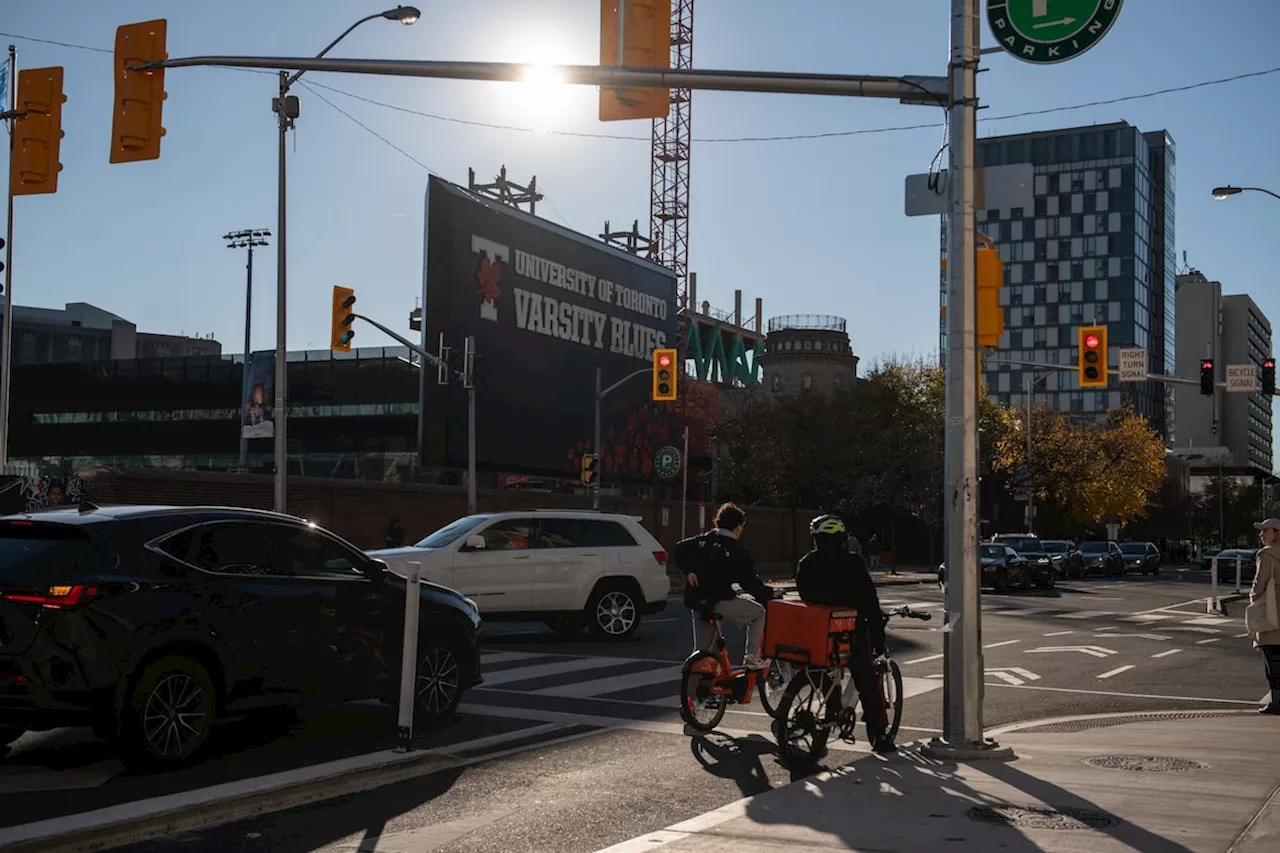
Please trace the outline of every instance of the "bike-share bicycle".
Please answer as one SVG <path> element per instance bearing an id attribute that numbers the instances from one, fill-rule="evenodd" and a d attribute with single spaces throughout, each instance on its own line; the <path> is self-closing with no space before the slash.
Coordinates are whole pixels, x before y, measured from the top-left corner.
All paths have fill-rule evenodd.
<path id="1" fill-rule="evenodd" d="M 723 616 L 717 612 L 695 613 L 696 618 L 713 627 L 712 651 L 697 651 L 687 658 L 682 668 L 680 698 L 680 716 L 690 727 L 701 732 L 710 732 L 720 723 L 730 704 L 750 704 L 752 693 L 758 691 L 761 704 L 770 716 L 776 716 L 779 698 L 790 680 L 793 670 L 789 662 L 768 660 L 763 670 L 749 670 L 731 665 L 722 624 Z"/>
<path id="2" fill-rule="evenodd" d="M 766 621 L 765 651 L 775 662 L 787 662 L 796 670 L 777 701 L 773 730 L 783 760 L 797 763 L 812 762 L 821 756 L 832 729 L 843 740 L 853 743 L 858 703 L 844 704 L 844 693 L 853 692 L 848 667 L 858 615 L 855 610 L 787 601 L 782 608 L 772 601 Z M 888 719 L 887 736 L 894 739 L 900 726 L 903 704 L 901 670 L 887 652 L 874 663 Z M 893 616 L 929 621 L 931 614 L 903 606 L 884 614 L 885 624 Z"/>

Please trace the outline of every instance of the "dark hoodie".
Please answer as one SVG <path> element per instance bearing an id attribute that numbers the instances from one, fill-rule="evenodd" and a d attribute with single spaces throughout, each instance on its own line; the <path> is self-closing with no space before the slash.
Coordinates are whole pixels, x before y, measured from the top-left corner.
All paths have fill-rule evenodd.
<path id="1" fill-rule="evenodd" d="M 854 608 L 858 611 L 857 631 L 869 637 L 875 650 L 885 649 L 885 622 L 875 586 L 860 555 L 849 553 L 843 540 L 832 536 L 819 538 L 819 544 L 799 561 L 796 578 L 797 590 L 802 600 L 811 603 Z"/>

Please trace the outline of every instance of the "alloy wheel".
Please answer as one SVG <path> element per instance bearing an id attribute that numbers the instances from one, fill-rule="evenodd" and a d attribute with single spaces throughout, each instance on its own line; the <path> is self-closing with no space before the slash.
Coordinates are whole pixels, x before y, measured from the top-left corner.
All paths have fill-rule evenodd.
<path id="1" fill-rule="evenodd" d="M 416 683 L 416 700 L 420 709 L 430 714 L 440 714 L 445 712 L 452 706 L 461 684 L 460 667 L 456 658 L 448 648 L 441 647 L 432 649 L 424 656 L 419 668 Z"/>
<path id="2" fill-rule="evenodd" d="M 633 628 L 637 616 L 635 602 L 628 594 L 620 591 L 611 591 L 602 596 L 596 608 L 596 620 L 602 631 L 610 636 L 617 636 L 625 634 Z"/>
<path id="3" fill-rule="evenodd" d="M 148 695 L 143 705 L 141 719 L 143 736 L 150 751 L 156 756 L 167 759 L 180 759 L 190 754 L 201 742 L 208 724 L 205 688 L 189 674 L 179 672 L 166 675 L 159 679 Z"/>

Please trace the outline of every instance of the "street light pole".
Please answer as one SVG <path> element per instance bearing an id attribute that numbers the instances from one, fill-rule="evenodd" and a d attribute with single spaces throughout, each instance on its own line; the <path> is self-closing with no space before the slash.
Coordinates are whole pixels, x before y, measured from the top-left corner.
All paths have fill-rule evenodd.
<path id="1" fill-rule="evenodd" d="M 286 512 L 287 454 L 287 349 L 286 344 L 287 322 L 286 314 L 287 272 L 286 175 L 286 135 L 300 113 L 300 105 L 297 98 L 288 94 L 292 85 L 305 73 L 305 69 L 290 74 L 285 70 L 279 70 L 279 94 L 273 101 L 273 109 L 278 118 L 277 277 L 277 333 L 273 414 L 275 479 L 274 484 L 274 510 L 281 513 Z M 414 24 L 421 16 L 420 10 L 411 6 L 398 6 L 393 9 L 361 18 L 352 24 L 320 52 L 316 58 L 320 59 L 362 23 L 379 18 L 398 21 L 406 25 Z"/>
<path id="2" fill-rule="evenodd" d="M 1235 187 L 1228 185 L 1229 186 L 1217 187 L 1212 192 L 1213 198 L 1217 200 L 1223 200 L 1231 196 L 1239 194 L 1246 191 L 1260 192 L 1271 196 L 1280 200 L 1280 195 L 1275 192 L 1268 189 L 1256 187 Z"/>
<path id="3" fill-rule="evenodd" d="M 244 356 L 242 376 L 242 387 L 241 410 L 237 420 L 240 425 L 239 452 L 239 467 L 242 471 L 248 467 L 248 440 L 244 432 L 244 415 L 248 408 L 251 388 L 250 360 L 251 354 L 251 342 L 253 253 L 255 247 L 269 245 L 264 238 L 271 236 L 269 231 L 262 228 L 229 233 L 222 238 L 227 241 L 226 247 L 235 249 L 247 248 L 245 309 Z"/>

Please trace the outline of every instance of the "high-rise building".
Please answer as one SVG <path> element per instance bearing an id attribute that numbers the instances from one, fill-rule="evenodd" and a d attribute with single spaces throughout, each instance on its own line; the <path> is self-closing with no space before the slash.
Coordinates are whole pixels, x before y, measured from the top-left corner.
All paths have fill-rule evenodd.
<path id="1" fill-rule="evenodd" d="M 1228 365 L 1253 365 L 1260 371 L 1263 360 L 1272 355 L 1272 332 L 1269 320 L 1248 295 L 1223 295 L 1221 282 L 1212 281 L 1197 270 L 1176 277 L 1177 329 L 1177 375 L 1186 378 L 1198 378 L 1202 359 L 1213 358 L 1216 380 L 1223 383 Z M 1273 462 L 1272 437 L 1272 400 L 1256 393 L 1216 391 L 1213 395 L 1201 395 L 1199 387 L 1183 385 L 1176 388 L 1176 421 L 1178 425 L 1178 452 L 1194 459 L 1193 468 L 1206 469 L 1221 463 L 1237 474 L 1271 475 Z"/>
<path id="2" fill-rule="evenodd" d="M 1006 308 L 1006 329 L 997 352 L 983 360 L 983 379 L 991 396 L 1002 404 L 1021 407 L 1034 382 L 1033 403 L 1100 418 L 1129 401 L 1171 445 L 1175 441 L 1173 387 L 1157 382 L 1119 383 L 1118 352 L 1122 348 L 1147 348 L 1150 374 L 1171 374 L 1175 363 L 1174 142 L 1166 131 L 1143 132 L 1125 122 L 978 139 L 977 163 L 980 168 L 1029 163 L 1034 167 L 1034 209 L 979 209 L 977 230 L 994 240 L 1005 266 L 1006 283 L 1000 301 Z M 1116 373 L 1107 389 L 1080 390 L 1076 373 L 1064 370 L 1039 370 L 1001 360 L 1067 365 L 1076 364 L 1078 326 L 1106 324 L 1111 362 Z M 941 349 L 946 353 L 946 281 L 942 286 Z M 944 216 L 942 242 L 945 257 L 947 238 Z"/>

